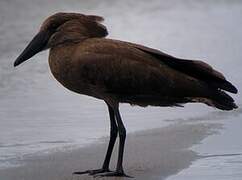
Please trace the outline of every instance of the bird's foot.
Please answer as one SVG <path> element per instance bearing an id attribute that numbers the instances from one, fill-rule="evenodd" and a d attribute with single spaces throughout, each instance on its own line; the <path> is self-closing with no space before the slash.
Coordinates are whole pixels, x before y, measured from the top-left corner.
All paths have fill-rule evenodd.
<path id="1" fill-rule="evenodd" d="M 102 173 L 108 173 L 112 172 L 108 169 L 101 168 L 101 169 L 90 170 L 82 171 L 73 172 L 73 174 L 80 175 L 85 174 L 92 175 L 96 175 Z"/>
<path id="2" fill-rule="evenodd" d="M 122 171 L 116 171 L 112 172 L 108 172 L 100 174 L 94 175 L 94 177 L 121 177 L 134 178 L 131 176 L 127 175 Z"/>

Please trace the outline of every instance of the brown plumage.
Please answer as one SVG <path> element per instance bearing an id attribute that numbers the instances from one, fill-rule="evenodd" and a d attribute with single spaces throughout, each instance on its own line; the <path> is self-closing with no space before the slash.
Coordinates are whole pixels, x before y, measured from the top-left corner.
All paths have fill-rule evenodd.
<path id="1" fill-rule="evenodd" d="M 108 34 L 105 26 L 101 24 L 103 17 L 74 13 L 57 13 L 46 19 L 42 25 L 39 32 L 15 62 L 15 66 L 30 58 L 37 53 L 43 50 L 50 48 L 49 63 L 51 71 L 56 79 L 64 86 L 70 90 L 78 93 L 95 97 L 103 100 L 107 103 L 109 110 L 111 129 L 110 140 L 108 149 L 105 160 L 101 169 L 81 172 L 75 172 L 79 174 L 87 173 L 92 174 L 103 173 L 102 176 L 125 176 L 122 165 L 125 138 L 126 132 L 119 113 L 118 107 L 119 103 L 128 103 L 143 106 L 153 105 L 154 106 L 182 106 L 183 103 L 194 102 L 201 102 L 214 107 L 224 110 L 231 110 L 237 107 L 233 100 L 225 91 L 233 93 L 237 93 L 237 89 L 220 73 L 207 64 L 201 61 L 187 60 L 177 58 L 166 54 L 160 51 L 136 44 L 115 40 L 105 38 Z M 120 139 L 119 154 L 116 172 L 109 172 L 109 162 L 118 132 Z"/>

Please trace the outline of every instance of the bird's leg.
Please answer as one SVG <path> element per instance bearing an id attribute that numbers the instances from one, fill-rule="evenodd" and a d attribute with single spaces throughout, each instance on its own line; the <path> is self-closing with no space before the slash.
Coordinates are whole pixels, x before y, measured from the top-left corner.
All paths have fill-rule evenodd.
<path id="1" fill-rule="evenodd" d="M 114 112 L 116 119 L 118 127 L 119 139 L 119 147 L 118 158 L 116 170 L 117 171 L 105 173 L 98 175 L 96 175 L 100 177 L 109 176 L 116 176 L 131 177 L 124 173 L 123 166 L 123 156 L 125 143 L 126 135 L 126 130 L 121 118 L 118 107 L 116 108 L 114 108 Z"/>
<path id="2" fill-rule="evenodd" d="M 106 155 L 102 168 L 103 169 L 109 170 L 109 165 L 113 149 L 117 136 L 118 130 L 118 128 L 116 124 L 114 112 L 111 106 L 109 104 L 108 107 L 110 118 L 110 139 Z"/>
<path id="3" fill-rule="evenodd" d="M 108 148 L 106 154 L 105 159 L 103 163 L 102 168 L 98 169 L 91 170 L 87 170 L 82 172 L 74 172 L 74 174 L 86 174 L 93 175 L 101 173 L 110 172 L 109 167 L 109 165 L 113 149 L 117 136 L 118 130 L 118 128 L 116 124 L 114 112 L 112 108 L 108 105 L 109 114 L 110 118 L 110 138 Z"/>

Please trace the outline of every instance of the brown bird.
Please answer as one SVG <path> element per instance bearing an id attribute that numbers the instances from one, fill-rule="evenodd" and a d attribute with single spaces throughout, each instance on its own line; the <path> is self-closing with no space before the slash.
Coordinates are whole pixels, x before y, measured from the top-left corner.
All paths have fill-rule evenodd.
<path id="1" fill-rule="evenodd" d="M 142 106 L 181 106 L 185 103 L 192 103 L 197 102 L 204 103 L 222 110 L 231 110 L 237 108 L 232 98 L 225 91 L 233 93 L 237 93 L 236 87 L 226 80 L 222 73 L 215 70 L 209 65 L 201 61 L 187 60 L 174 57 L 157 50 L 133 43 L 126 42 L 105 38 L 108 34 L 106 27 L 102 24 L 103 18 L 95 15 L 87 15 L 75 13 L 58 13 L 51 16 L 44 21 L 38 33 L 29 44 L 15 62 L 14 66 L 18 65 L 30 58 L 39 52 L 50 48 L 49 59 L 49 63 L 51 71 L 56 79 L 65 87 L 74 92 L 94 97 L 105 101 L 108 107 L 110 119 L 110 139 L 105 159 L 103 165 L 100 169 L 75 172 L 75 174 L 85 174 L 105 176 L 128 176 L 124 173 L 123 166 L 123 157 L 126 135 L 126 131 L 119 112 L 119 103 L 127 103 Z M 119 148 L 117 166 L 114 172 L 109 171 L 109 163 L 117 135 L 119 135 Z"/>

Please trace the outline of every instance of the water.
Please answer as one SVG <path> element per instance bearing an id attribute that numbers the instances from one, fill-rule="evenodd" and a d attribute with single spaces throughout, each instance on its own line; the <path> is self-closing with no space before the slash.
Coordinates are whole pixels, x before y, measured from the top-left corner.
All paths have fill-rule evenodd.
<path id="1" fill-rule="evenodd" d="M 202 2 L 198 1 L 177 1 L 173 0 L 168 2 L 159 0 L 143 1 L 97 1 L 93 0 L 87 1 L 72 0 L 68 1 L 60 0 L 44 1 L 30 0 L 1 0 L 0 5 L 0 18 L 1 25 L 0 30 L 1 34 L 0 39 L 0 168 L 4 168 L 18 165 L 25 156 L 40 154 L 80 147 L 95 141 L 102 136 L 108 136 L 109 129 L 107 108 L 103 102 L 89 97 L 74 94 L 60 86 L 50 74 L 47 62 L 48 52 L 41 53 L 16 69 L 13 68 L 13 62 L 37 31 L 43 19 L 56 12 L 63 11 L 72 11 L 90 14 L 99 14 L 106 18 L 104 23 L 108 28 L 110 37 L 134 42 L 160 49 L 179 57 L 194 59 L 202 59 L 221 71 L 241 90 L 242 85 L 240 74 L 242 65 L 241 60 L 242 37 L 241 32 L 242 3 L 238 1 L 212 1 L 206 0 Z M 188 105 L 185 109 L 179 108 L 143 108 L 135 107 L 131 108 L 127 105 L 122 105 L 121 110 L 128 132 L 165 126 L 172 122 L 166 120 L 181 118 L 184 119 L 193 117 L 195 119 L 201 115 L 211 112 L 216 111 L 203 105 Z M 240 94 L 234 98 L 241 106 Z M 240 145 L 237 151 L 242 150 Z"/>
<path id="2" fill-rule="evenodd" d="M 216 113 L 209 115 L 213 118 L 213 122 L 223 124 L 223 130 L 219 134 L 215 134 L 203 140 L 202 144 L 195 145 L 191 150 L 198 152 L 201 158 L 193 163 L 189 168 L 184 170 L 180 172 L 176 175 L 170 177 L 168 180 L 198 180 L 202 179 L 211 180 L 215 179 L 224 180 L 228 179 L 233 180 L 240 180 L 242 176 L 242 141 L 240 140 L 240 136 L 242 124 L 242 117 L 241 113 L 234 113 L 229 115 L 229 122 L 228 120 L 228 116 L 226 115 L 227 118 L 223 118 L 225 117 L 223 113 Z"/>

